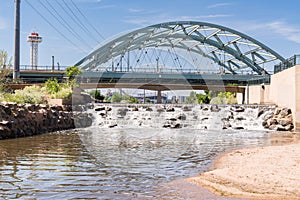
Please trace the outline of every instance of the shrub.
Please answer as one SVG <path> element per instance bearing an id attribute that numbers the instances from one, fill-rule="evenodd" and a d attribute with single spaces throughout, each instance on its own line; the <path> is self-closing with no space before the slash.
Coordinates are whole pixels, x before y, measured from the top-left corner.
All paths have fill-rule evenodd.
<path id="1" fill-rule="evenodd" d="M 48 90 L 46 91 L 50 94 L 54 94 L 60 91 L 61 89 L 61 88 L 60 84 L 59 84 L 57 79 L 49 79 L 45 82 L 44 87 Z"/>
<path id="2" fill-rule="evenodd" d="M 102 95 L 101 96 L 101 92 L 98 90 L 94 90 L 88 93 L 94 98 L 98 100 L 104 100 L 105 97 Z"/>
<path id="3" fill-rule="evenodd" d="M 198 104 L 209 104 L 211 99 L 211 98 L 208 93 L 204 94 L 197 94 Z"/>
<path id="4" fill-rule="evenodd" d="M 120 94 L 116 93 L 112 96 L 111 101 L 112 102 L 121 102 L 122 98 L 122 96 Z"/>
<path id="5" fill-rule="evenodd" d="M 47 94 L 44 89 L 38 86 L 28 86 L 21 90 L 16 90 L 15 93 L 3 93 L 2 98 L 1 96 L 0 101 L 14 102 L 22 104 L 26 103 L 37 104 L 41 104 L 46 103 L 46 100 Z"/>
<path id="6" fill-rule="evenodd" d="M 78 75 L 82 73 L 82 70 L 77 66 L 71 66 L 67 68 L 66 71 L 66 76 L 70 79 L 68 80 L 72 80 L 74 79 L 76 75 Z"/>
<path id="7" fill-rule="evenodd" d="M 186 99 L 185 103 L 190 104 L 197 104 L 198 102 L 198 100 L 197 95 L 195 91 L 191 91 L 190 94 Z"/>
<path id="8" fill-rule="evenodd" d="M 226 100 L 228 101 L 225 103 L 230 104 L 237 104 L 238 102 L 237 103 L 237 98 L 233 95 L 232 95 L 228 97 L 227 98 Z"/>
<path id="9" fill-rule="evenodd" d="M 224 104 L 223 98 L 217 97 L 215 97 L 211 99 L 210 104 Z"/>
<path id="10" fill-rule="evenodd" d="M 129 99 L 129 103 L 139 103 L 138 99 L 136 98 L 131 96 Z"/>
<path id="11" fill-rule="evenodd" d="M 67 87 L 63 87 L 62 89 L 55 94 L 54 98 L 63 99 L 71 99 L 72 95 L 72 89 Z"/>

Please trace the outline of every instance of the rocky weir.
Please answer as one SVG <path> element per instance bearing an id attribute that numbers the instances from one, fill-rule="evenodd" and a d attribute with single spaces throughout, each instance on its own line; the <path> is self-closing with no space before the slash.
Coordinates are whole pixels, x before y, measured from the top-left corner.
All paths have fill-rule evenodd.
<path id="1" fill-rule="evenodd" d="M 102 128 L 148 128 L 146 127 L 174 129 L 184 128 L 216 130 L 232 129 L 237 130 L 259 130 L 292 131 L 294 127 L 291 110 L 287 108 L 279 108 L 275 106 L 247 105 L 159 105 L 131 104 L 127 105 L 123 104 L 103 104 L 71 105 L 62 106 L 54 105 L 36 105 L 30 104 L 0 103 L 0 139 L 5 139 L 29 136 L 45 133 L 71 129 L 88 127 L 92 125 Z"/>
<path id="2" fill-rule="evenodd" d="M 166 128 L 172 129 L 185 128 L 216 130 L 232 129 L 237 130 L 265 130 L 267 129 L 279 131 L 289 131 L 293 130 L 293 123 L 290 109 L 267 105 L 176 105 L 145 105 L 103 104 L 96 104 L 94 109 L 92 110 L 95 120 L 94 125 L 98 127 L 109 128 L 113 128 L 117 127 L 122 128 L 137 128 L 139 127 Z"/>
<path id="3" fill-rule="evenodd" d="M 87 110 L 87 106 L 76 106 L 76 107 L 68 105 L 67 106 L 49 105 L 21 104 L 11 103 L 0 103 L 0 139 L 6 139 L 29 136 L 45 133 L 78 128 L 87 127 L 92 124 L 92 115 L 85 112 Z"/>
<path id="4" fill-rule="evenodd" d="M 294 128 L 292 113 L 291 109 L 287 108 L 276 108 L 273 112 L 269 112 L 264 116 L 263 127 L 267 129 L 278 131 L 292 131 Z M 260 113 L 263 114 L 265 110 L 261 110 Z"/>

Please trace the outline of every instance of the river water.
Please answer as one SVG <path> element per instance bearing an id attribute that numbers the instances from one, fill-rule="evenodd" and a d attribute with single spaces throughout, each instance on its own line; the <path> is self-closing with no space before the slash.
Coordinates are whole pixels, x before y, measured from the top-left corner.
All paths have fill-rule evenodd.
<path id="1" fill-rule="evenodd" d="M 222 152 L 234 148 L 264 144 L 269 136 L 269 133 L 263 131 L 227 130 L 218 131 L 214 130 L 176 129 L 142 128 L 118 128 L 110 129 L 93 127 L 89 128 L 45 134 L 32 137 L 0 141 L 0 199 L 163 199 L 185 199 L 179 196 L 168 198 L 168 188 L 161 189 L 165 183 L 196 175 L 210 167 L 214 158 Z"/>

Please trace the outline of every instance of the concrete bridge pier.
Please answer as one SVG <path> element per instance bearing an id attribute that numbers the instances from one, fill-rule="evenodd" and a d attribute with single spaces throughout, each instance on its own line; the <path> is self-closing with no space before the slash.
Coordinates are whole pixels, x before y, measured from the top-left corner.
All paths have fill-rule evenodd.
<path id="1" fill-rule="evenodd" d="M 162 103 L 162 97 L 161 90 L 158 90 L 157 93 L 157 103 L 160 104 Z"/>

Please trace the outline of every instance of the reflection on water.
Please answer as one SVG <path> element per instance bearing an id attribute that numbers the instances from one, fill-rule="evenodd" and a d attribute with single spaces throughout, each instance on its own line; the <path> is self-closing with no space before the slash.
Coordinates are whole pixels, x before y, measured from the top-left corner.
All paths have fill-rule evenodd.
<path id="1" fill-rule="evenodd" d="M 103 199 L 108 198 L 113 199 L 152 198 L 159 197 L 164 194 L 159 194 L 157 188 L 160 184 L 196 174 L 208 168 L 212 160 L 217 154 L 230 148 L 237 147 L 262 144 L 268 133 L 258 132 L 225 131 L 217 132 L 183 129 L 179 130 L 139 129 L 97 129 L 93 127 L 89 129 L 46 134 L 28 138 L 0 141 L 0 198 L 9 199 L 17 198 L 32 199 L 73 199 L 88 198 Z"/>

